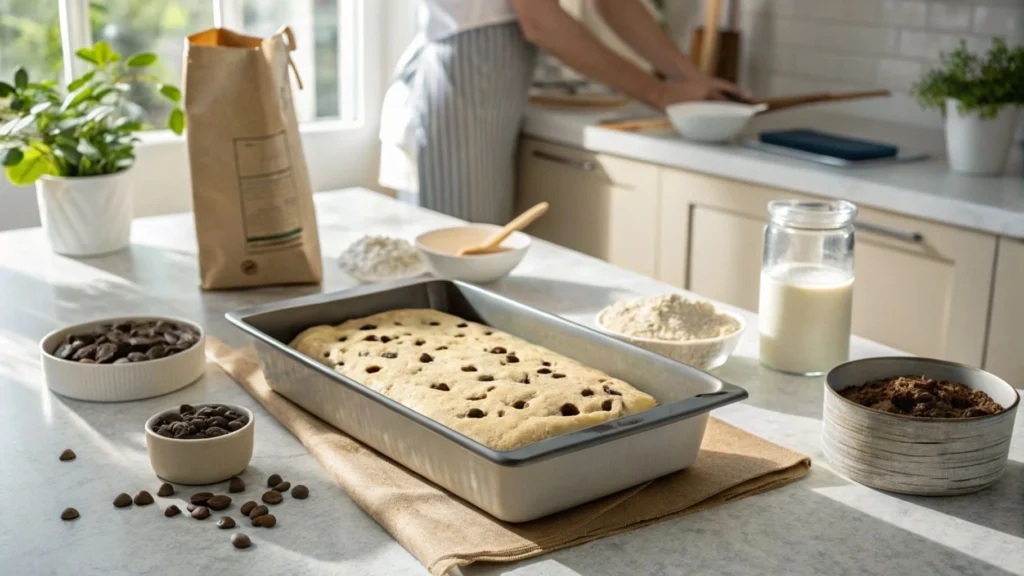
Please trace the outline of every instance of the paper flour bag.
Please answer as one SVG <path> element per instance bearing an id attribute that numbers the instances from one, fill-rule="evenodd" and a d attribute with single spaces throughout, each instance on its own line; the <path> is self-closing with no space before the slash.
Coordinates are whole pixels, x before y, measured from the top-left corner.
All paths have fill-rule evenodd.
<path id="1" fill-rule="evenodd" d="M 322 274 L 318 236 L 310 182 L 298 130 L 289 81 L 289 51 L 296 47 L 290 29 L 284 28 L 272 37 L 263 39 L 245 36 L 223 29 L 211 29 L 188 37 L 185 54 L 185 105 L 195 221 L 198 239 L 201 282 L 203 289 L 224 289 L 277 284 L 320 283 Z"/>

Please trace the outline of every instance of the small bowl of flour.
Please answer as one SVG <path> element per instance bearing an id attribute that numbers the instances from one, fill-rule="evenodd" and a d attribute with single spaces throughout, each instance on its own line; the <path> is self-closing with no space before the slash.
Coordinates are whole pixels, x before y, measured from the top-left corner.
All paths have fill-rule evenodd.
<path id="1" fill-rule="evenodd" d="M 339 257 L 338 264 L 349 275 L 364 283 L 384 282 L 417 276 L 425 273 L 426 267 L 418 251 L 407 240 L 386 236 L 366 235 L 349 246 Z"/>
<path id="2" fill-rule="evenodd" d="M 739 315 L 716 309 L 712 303 L 703 300 L 689 299 L 677 294 L 670 294 L 618 302 L 603 309 L 597 316 L 597 324 L 600 330 L 614 337 L 683 363 L 705 370 L 711 370 L 724 364 L 737 345 L 745 326 L 744 319 Z"/>

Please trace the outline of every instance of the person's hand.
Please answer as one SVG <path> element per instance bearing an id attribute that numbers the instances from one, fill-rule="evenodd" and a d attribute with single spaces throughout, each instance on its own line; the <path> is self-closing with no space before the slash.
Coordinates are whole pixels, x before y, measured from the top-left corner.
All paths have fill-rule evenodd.
<path id="1" fill-rule="evenodd" d="M 710 77 L 707 77 L 699 81 L 706 84 L 718 94 L 722 97 L 717 99 L 725 99 L 739 102 L 752 103 L 755 99 L 753 95 L 733 83 L 723 79 Z"/>
<path id="2" fill-rule="evenodd" d="M 669 80 L 664 82 L 659 104 L 662 109 L 673 103 L 684 102 L 714 100 L 728 100 L 744 102 L 752 101 L 753 97 L 732 83 L 721 79 L 707 77 L 699 79 L 683 81 Z"/>

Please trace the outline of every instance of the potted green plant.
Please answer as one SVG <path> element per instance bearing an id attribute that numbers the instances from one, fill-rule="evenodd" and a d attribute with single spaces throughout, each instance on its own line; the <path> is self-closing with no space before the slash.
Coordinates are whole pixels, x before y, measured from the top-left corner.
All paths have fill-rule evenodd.
<path id="1" fill-rule="evenodd" d="M 1013 140 L 1024 99 L 1024 45 L 1010 49 L 1002 38 L 994 38 L 986 55 L 980 56 L 969 52 L 964 41 L 952 52 L 942 54 L 942 66 L 927 72 L 912 88 L 912 93 L 923 107 L 941 110 L 945 117 L 947 153 L 950 165 L 957 172 L 982 175 L 999 174 L 1003 169 Z"/>
<path id="2" fill-rule="evenodd" d="M 133 85 L 150 84 L 174 104 L 167 118 L 167 126 L 178 135 L 184 130 L 185 118 L 180 106 L 181 93 L 175 86 L 162 83 L 147 70 L 157 62 L 157 55 L 148 52 L 138 53 L 124 59 L 105 42 L 99 41 L 91 47 L 78 50 L 76 56 L 89 64 L 88 70 L 69 83 L 65 92 L 53 82 L 33 82 L 25 68 L 17 68 L 10 83 L 0 81 L 0 155 L 8 179 L 15 185 L 35 184 L 41 220 L 54 250 L 64 255 L 83 256 L 112 252 L 128 246 L 133 212 L 130 174 L 135 158 L 136 133 L 144 128 L 140 107 L 129 101 L 126 95 Z"/>

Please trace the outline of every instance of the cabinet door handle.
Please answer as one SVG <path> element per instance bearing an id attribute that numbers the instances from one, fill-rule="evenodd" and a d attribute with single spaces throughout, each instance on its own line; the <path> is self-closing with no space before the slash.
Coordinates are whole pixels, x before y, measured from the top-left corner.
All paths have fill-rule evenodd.
<path id="1" fill-rule="evenodd" d="M 532 155 L 537 158 L 566 165 L 589 172 L 597 170 L 597 166 L 595 162 L 587 160 L 578 160 L 569 158 L 539 150 L 533 150 Z"/>
<path id="2" fill-rule="evenodd" d="M 910 232 L 881 225 L 864 222 L 854 222 L 855 228 L 885 236 L 906 242 L 913 243 L 920 243 L 924 241 L 924 234 L 917 232 Z"/>

